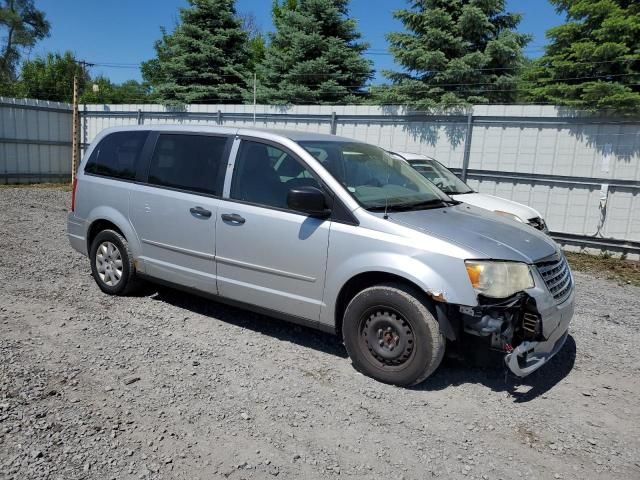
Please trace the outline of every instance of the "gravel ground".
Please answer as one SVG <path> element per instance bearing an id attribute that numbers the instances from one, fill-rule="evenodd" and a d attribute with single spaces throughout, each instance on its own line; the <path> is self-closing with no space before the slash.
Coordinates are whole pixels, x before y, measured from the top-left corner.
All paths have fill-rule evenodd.
<path id="1" fill-rule="evenodd" d="M 113 298 L 101 293 L 91 278 L 88 261 L 70 249 L 65 234 L 69 194 L 56 189 L 0 189 L 0 478 L 30 479 L 217 478 L 431 478 L 640 478 L 640 354 L 637 347 L 640 322 L 640 289 L 577 273 L 578 302 L 571 335 L 563 351 L 542 370 L 522 381 L 506 378 L 501 367 L 481 370 L 447 360 L 432 378 L 416 388 L 403 389 L 381 384 L 356 373 L 335 337 L 169 290 L 151 287 L 135 298 Z"/>

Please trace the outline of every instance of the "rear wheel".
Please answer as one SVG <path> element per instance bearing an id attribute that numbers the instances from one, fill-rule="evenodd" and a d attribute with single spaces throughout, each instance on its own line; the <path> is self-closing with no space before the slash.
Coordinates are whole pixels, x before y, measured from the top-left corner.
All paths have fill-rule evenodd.
<path id="1" fill-rule="evenodd" d="M 380 381 L 401 386 L 413 385 L 421 382 L 434 372 L 441 362 L 445 351 L 445 338 L 440 332 L 438 323 L 420 297 L 420 293 L 401 284 L 385 284 L 368 288 L 356 295 L 346 308 L 343 324 L 343 335 L 347 351 L 356 369 L 373 378 Z"/>
<path id="2" fill-rule="evenodd" d="M 114 230 L 104 230 L 97 234 L 92 243 L 90 250 L 90 257 L 92 274 L 100 289 L 104 292 L 113 295 L 125 295 L 131 292 L 137 285 L 132 255 L 127 242 L 125 238 Z"/>

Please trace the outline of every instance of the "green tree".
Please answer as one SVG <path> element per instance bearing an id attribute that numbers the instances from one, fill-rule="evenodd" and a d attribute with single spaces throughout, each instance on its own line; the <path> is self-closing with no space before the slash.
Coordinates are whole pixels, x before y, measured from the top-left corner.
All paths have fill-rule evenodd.
<path id="1" fill-rule="evenodd" d="M 89 76 L 75 58 L 71 52 L 67 51 L 63 54 L 57 53 L 49 53 L 45 56 L 25 61 L 22 66 L 21 76 L 16 89 L 17 95 L 23 97 L 64 102 L 71 102 L 73 97 L 73 81 L 74 75 L 78 76 L 80 90 L 83 91 L 89 80 Z"/>
<path id="2" fill-rule="evenodd" d="M 158 86 L 166 81 L 166 76 L 163 71 L 163 66 L 170 61 L 168 44 L 170 41 L 170 36 L 164 27 L 161 27 L 161 38 L 155 42 L 154 47 L 156 51 L 156 57 L 147 61 L 141 63 L 141 71 L 144 81 L 148 83 L 156 90 Z"/>
<path id="3" fill-rule="evenodd" d="M 640 112 L 640 3 L 636 0 L 550 0 L 556 7 L 558 12 L 565 12 L 568 20 L 565 24 L 549 29 L 546 34 L 550 42 L 541 58 L 523 74 L 522 85 L 527 100 L 537 102 L 547 102 L 590 110 L 614 110 L 619 112 L 634 113 Z"/>
<path id="4" fill-rule="evenodd" d="M 458 106 L 475 103 L 510 103 L 516 99 L 517 73 L 524 59 L 522 49 L 531 38 L 527 35 L 515 32 L 521 18 L 520 14 L 505 12 L 505 0 L 411 0 L 410 8 L 394 11 L 394 17 L 402 21 L 407 31 L 389 33 L 387 37 L 394 59 L 403 67 L 403 71 L 384 71 L 385 76 L 392 81 L 392 85 L 380 87 L 374 90 L 375 98 L 383 103 L 403 104 L 423 109 Z"/>
<path id="5" fill-rule="evenodd" d="M 35 8 L 33 0 L 0 0 L 0 30 L 3 43 L 0 47 L 0 84 L 16 80 L 16 70 L 23 50 L 34 46 L 40 40 L 49 35 L 50 25 L 43 12 Z"/>
<path id="6" fill-rule="evenodd" d="M 266 50 L 266 40 L 258 25 L 256 18 L 252 13 L 245 13 L 240 15 L 241 22 L 243 30 L 247 33 L 248 39 L 248 49 L 250 58 L 247 67 L 250 72 L 255 72 L 257 66 L 261 64 L 264 59 Z"/>
<path id="7" fill-rule="evenodd" d="M 294 11 L 298 4 L 298 0 L 273 0 L 272 11 L 272 17 L 275 19 L 281 19 L 284 14 L 288 11 Z"/>
<path id="8" fill-rule="evenodd" d="M 260 33 L 255 36 L 248 39 L 248 47 L 250 54 L 250 60 L 247 66 L 248 70 L 255 72 L 258 67 L 264 60 L 266 53 L 266 41 L 264 36 Z"/>
<path id="9" fill-rule="evenodd" d="M 71 52 L 61 53 L 49 53 L 45 56 L 23 62 L 20 79 L 15 85 L 10 94 L 14 96 L 71 103 L 73 99 L 73 77 L 77 74 L 81 103 L 103 103 L 108 104 L 131 103 L 141 103 L 154 101 L 149 97 L 149 86 L 133 80 L 126 81 L 120 85 L 112 83 L 109 79 L 101 75 L 92 78 L 88 71 L 80 64 Z"/>
<path id="10" fill-rule="evenodd" d="M 116 90 L 113 103 L 125 103 L 129 104 L 136 103 L 154 103 L 154 99 L 150 93 L 150 86 L 143 82 L 139 82 L 135 80 L 128 80 L 116 86 Z"/>
<path id="11" fill-rule="evenodd" d="M 11 97 L 15 97 L 19 95 L 18 90 L 19 85 L 15 82 L 9 80 L 1 79 L 0 77 L 0 96 Z"/>
<path id="12" fill-rule="evenodd" d="M 128 104 L 153 102 L 153 98 L 149 94 L 149 86 L 131 79 L 120 84 L 115 84 L 107 78 L 103 76 L 98 76 L 90 81 L 90 83 L 84 90 L 80 100 L 81 103 L 102 104 Z"/>
<path id="13" fill-rule="evenodd" d="M 236 14 L 234 0 L 189 0 L 189 7 L 180 10 L 180 22 L 171 34 L 162 29 L 162 38 L 155 43 L 156 58 L 142 64 L 143 78 L 152 85 L 154 92 L 162 102 L 169 104 L 180 104 L 214 102 L 239 103 L 244 96 L 250 76 L 247 66 L 251 60 L 247 46 L 247 33 L 242 29 L 241 20 Z"/>
<path id="14" fill-rule="evenodd" d="M 80 103 L 100 104 L 124 103 L 113 100 L 116 95 L 117 86 L 109 79 L 103 75 L 99 75 L 89 81 L 85 88 L 82 91 L 80 98 Z"/>
<path id="15" fill-rule="evenodd" d="M 263 63 L 258 70 L 259 85 L 258 97 L 261 102 L 280 104 L 311 103 L 357 103 L 366 95 L 365 86 L 373 74 L 371 62 L 362 55 L 369 45 L 359 41 L 362 35 L 356 30 L 356 21 L 348 16 L 348 0 L 285 0 L 281 3 L 275 0 L 272 17 L 277 31 L 271 34 Z"/>

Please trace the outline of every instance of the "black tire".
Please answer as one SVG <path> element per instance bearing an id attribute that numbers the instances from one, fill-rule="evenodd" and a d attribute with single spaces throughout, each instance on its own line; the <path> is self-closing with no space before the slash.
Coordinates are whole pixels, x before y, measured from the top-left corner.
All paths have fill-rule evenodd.
<path id="1" fill-rule="evenodd" d="M 364 374 L 382 382 L 402 386 L 410 386 L 422 382 L 434 372 L 440 364 L 444 355 L 446 343 L 445 337 L 440 331 L 438 323 L 421 297 L 421 293 L 401 284 L 390 283 L 371 287 L 359 292 L 350 302 L 345 311 L 342 330 L 345 346 L 355 368 Z"/>
<path id="2" fill-rule="evenodd" d="M 107 294 L 124 296 L 135 290 L 138 286 L 139 282 L 135 274 L 135 268 L 132 254 L 127 241 L 122 235 L 113 230 L 103 230 L 97 234 L 92 243 L 90 249 L 90 259 L 92 275 L 101 290 Z M 101 278 L 101 273 L 97 264 L 98 250 L 104 244 L 110 244 L 117 248 L 121 262 L 121 271 L 116 283 L 109 278 L 105 279 Z M 114 270 L 115 263 L 112 262 L 109 268 L 114 275 L 117 275 Z"/>

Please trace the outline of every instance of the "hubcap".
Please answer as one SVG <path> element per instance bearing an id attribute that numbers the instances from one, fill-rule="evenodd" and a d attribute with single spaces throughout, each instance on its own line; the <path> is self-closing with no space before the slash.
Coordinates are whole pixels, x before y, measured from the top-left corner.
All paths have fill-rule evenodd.
<path id="1" fill-rule="evenodd" d="M 123 270 L 123 265 L 121 253 L 117 246 L 111 242 L 105 241 L 99 245 L 96 254 L 96 267 L 100 280 L 108 286 L 116 286 L 119 282 L 122 276 Z"/>
<path id="2" fill-rule="evenodd" d="M 361 324 L 361 337 L 369 353 L 380 363 L 384 366 L 399 366 L 405 363 L 410 357 L 415 345 L 415 337 L 410 325 L 401 315 L 394 311 L 383 309 L 370 312 Z"/>

